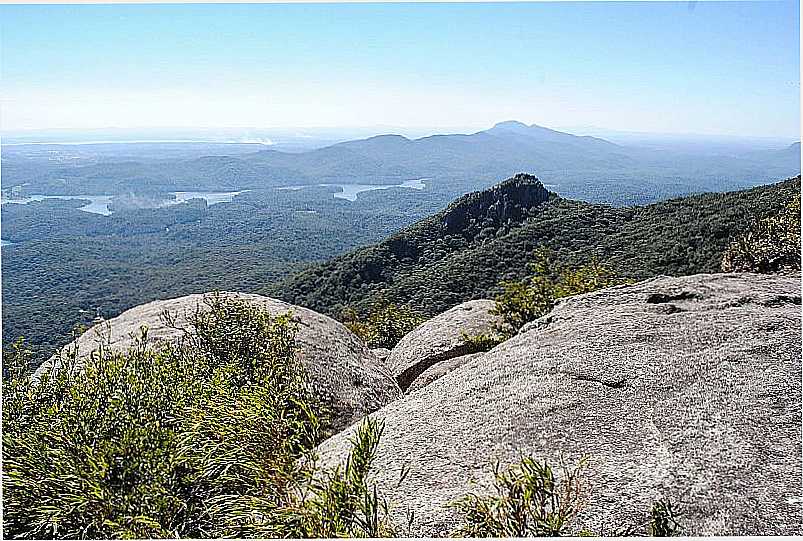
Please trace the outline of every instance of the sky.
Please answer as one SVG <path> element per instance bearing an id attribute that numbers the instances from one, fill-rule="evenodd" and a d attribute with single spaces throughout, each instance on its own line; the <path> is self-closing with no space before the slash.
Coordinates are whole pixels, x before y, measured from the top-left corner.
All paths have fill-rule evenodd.
<path id="1" fill-rule="evenodd" d="M 749 2 L 562 2 L 486 4 L 289 4 L 57 5 L 0 6 L 0 127 L 4 133 L 21 130 L 174 127 L 218 127 L 459 126 L 483 129 L 508 118 L 546 126 L 593 126 L 616 130 L 799 138 L 800 125 L 800 21 L 798 1 Z"/>

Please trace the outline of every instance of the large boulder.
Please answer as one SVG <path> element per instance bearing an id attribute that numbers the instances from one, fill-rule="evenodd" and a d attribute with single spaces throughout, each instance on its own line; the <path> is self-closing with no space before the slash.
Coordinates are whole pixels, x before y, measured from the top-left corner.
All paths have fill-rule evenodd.
<path id="1" fill-rule="evenodd" d="M 415 512 L 411 535 L 440 536 L 452 530 L 460 519 L 448 503 L 469 492 L 491 492 L 491 462 L 505 466 L 520 460 L 520 452 L 557 464 L 561 455 L 570 466 L 586 456 L 590 462 L 586 473 L 594 491 L 575 525 L 604 535 L 644 520 L 654 500 L 669 499 L 682 514 L 679 520 L 686 535 L 801 534 L 801 351 L 800 276 L 717 274 L 675 278 L 661 277 L 630 286 L 620 286 L 564 300 L 547 316 L 513 338 L 372 414 L 386 423 L 375 463 L 376 482 L 393 507 L 392 518 L 404 525 L 406 508 Z M 344 459 L 354 426 L 324 442 L 319 448 L 324 464 Z M 397 488 L 400 472 L 408 464 L 412 470 Z"/>
<path id="2" fill-rule="evenodd" d="M 355 335 L 335 320 L 311 310 L 259 295 L 227 292 L 221 295 L 241 299 L 265 309 L 274 315 L 292 312 L 294 321 L 297 325 L 296 344 L 299 349 L 299 357 L 308 373 L 312 389 L 332 410 L 332 428 L 341 429 L 400 396 L 401 392 L 394 379 L 381 362 Z M 203 295 L 197 294 L 172 299 L 156 301 L 135 307 L 114 318 L 91 328 L 66 348 L 78 347 L 79 359 L 88 355 L 102 344 L 110 351 L 124 351 L 130 348 L 143 325 L 148 327 L 148 344 L 152 346 L 168 341 L 178 341 L 189 326 L 188 318 L 198 309 L 207 310 Z M 60 359 L 54 356 L 37 369 L 38 375 Z M 169 326 L 163 316 L 165 310 L 176 318 Z"/>
<path id="3" fill-rule="evenodd" d="M 475 352 L 471 345 L 466 343 L 465 336 L 487 333 L 492 331 L 499 318 L 490 312 L 496 304 L 490 300 L 473 300 L 458 305 L 423 323 L 406 335 L 402 339 L 392 350 L 386 361 L 386 365 L 396 377 L 401 388 L 405 390 L 427 369 L 439 363 Z"/>

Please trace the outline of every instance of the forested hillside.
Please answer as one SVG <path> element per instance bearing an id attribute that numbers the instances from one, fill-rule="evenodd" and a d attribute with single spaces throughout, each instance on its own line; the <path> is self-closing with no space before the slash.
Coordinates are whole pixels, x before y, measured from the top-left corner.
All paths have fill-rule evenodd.
<path id="1" fill-rule="evenodd" d="M 732 237 L 747 228 L 753 219 L 775 212 L 800 191 L 800 176 L 771 185 L 742 191 L 684 197 L 647 206 L 619 208 L 565 199 L 546 191 L 534 175 L 519 175 L 492 189 L 466 195 L 441 212 L 391 236 L 384 241 L 305 270 L 287 280 L 265 288 L 264 292 L 303 306 L 337 315 L 347 306 L 365 307 L 381 298 L 408 304 L 426 314 L 435 314 L 461 302 L 495 295 L 500 281 L 521 278 L 536 246 L 547 246 L 554 251 L 559 263 L 578 266 L 594 256 L 625 278 L 643 279 L 661 274 L 680 275 L 719 271 L 722 255 Z"/>

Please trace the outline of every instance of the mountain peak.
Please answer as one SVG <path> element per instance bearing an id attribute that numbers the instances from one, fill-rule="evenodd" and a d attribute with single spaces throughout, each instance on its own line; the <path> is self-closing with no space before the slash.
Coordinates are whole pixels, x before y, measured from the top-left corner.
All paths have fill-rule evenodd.
<path id="1" fill-rule="evenodd" d="M 529 138 L 558 140 L 575 139 L 574 135 L 558 131 L 535 124 L 527 125 L 521 122 L 513 120 L 496 123 L 493 128 L 487 130 L 487 133 L 502 135 L 508 135 L 512 134 L 525 136 Z"/>
<path id="2" fill-rule="evenodd" d="M 452 233 L 460 231 L 468 233 L 480 224 L 482 227 L 499 226 L 521 221 L 529 209 L 549 200 L 551 194 L 536 176 L 528 173 L 519 173 L 488 189 L 468 194 L 456 200 L 443 212 L 443 222 L 448 232 Z"/>
<path id="3" fill-rule="evenodd" d="M 529 126 L 519 121 L 513 120 L 509 120 L 505 121 L 499 122 L 494 125 L 492 129 L 525 129 L 525 130 L 529 128 Z"/>

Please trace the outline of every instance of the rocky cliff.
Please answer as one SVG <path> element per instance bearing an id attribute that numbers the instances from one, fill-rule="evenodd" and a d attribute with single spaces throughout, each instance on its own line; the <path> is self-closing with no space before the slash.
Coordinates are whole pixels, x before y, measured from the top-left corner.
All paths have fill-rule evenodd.
<path id="1" fill-rule="evenodd" d="M 550 199 L 550 193 L 534 175 L 520 173 L 487 190 L 468 194 L 458 199 L 448 206 L 441 217 L 447 234 L 462 233 L 460 234 L 478 233 L 480 228 L 487 227 L 497 228 L 503 225 L 521 221 L 528 210 Z"/>

